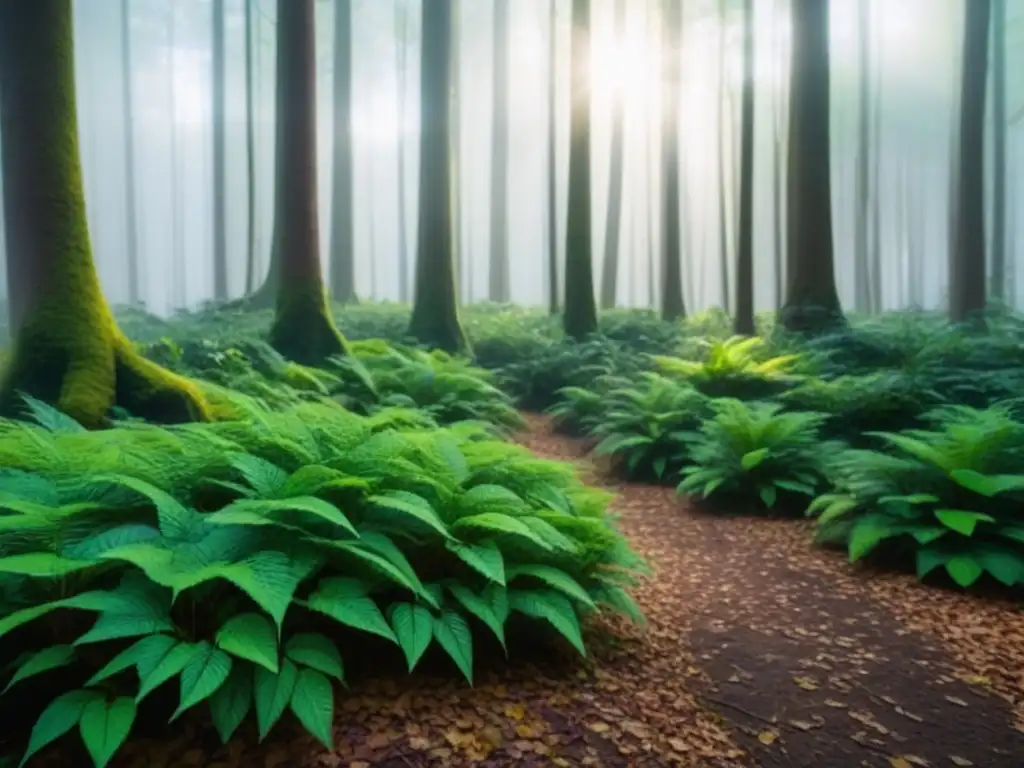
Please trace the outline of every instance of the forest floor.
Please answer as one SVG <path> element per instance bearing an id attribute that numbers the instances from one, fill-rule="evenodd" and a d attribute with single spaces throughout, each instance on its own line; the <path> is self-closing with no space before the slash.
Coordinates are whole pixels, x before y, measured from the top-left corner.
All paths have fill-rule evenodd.
<path id="1" fill-rule="evenodd" d="M 250 724 L 225 748 L 200 717 L 186 725 L 176 743 L 140 738 L 125 747 L 114 765 L 153 768 L 304 768 L 308 766 L 415 768 L 422 766 L 820 766 L 830 768 L 1018 767 L 1024 763 L 1024 612 L 1010 604 L 918 585 L 912 577 L 851 568 L 841 554 L 815 549 L 806 522 L 709 515 L 683 505 L 668 488 L 611 484 L 592 471 L 581 443 L 552 434 L 547 420 L 534 416 L 520 440 L 540 456 L 578 462 L 591 479 L 616 491 L 620 528 L 652 563 L 656 573 L 635 594 L 650 623 L 643 630 L 616 624 L 608 640 L 601 633 L 587 639 L 592 651 L 589 661 L 518 662 L 479 673 L 474 688 L 450 677 L 384 677 L 353 670 L 352 690 L 336 704 L 336 751 L 328 755 L 306 735 L 283 724 L 260 746 Z"/>

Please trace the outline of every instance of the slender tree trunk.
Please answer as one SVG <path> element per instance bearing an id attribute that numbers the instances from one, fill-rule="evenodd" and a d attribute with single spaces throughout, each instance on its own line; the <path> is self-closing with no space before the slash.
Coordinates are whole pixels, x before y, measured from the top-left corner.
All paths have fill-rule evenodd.
<path id="1" fill-rule="evenodd" d="M 557 27 L 556 3 L 552 0 L 549 15 L 549 48 L 548 53 L 549 71 L 547 96 L 548 102 L 547 193 L 548 256 L 547 260 L 548 282 L 548 307 L 550 315 L 557 314 L 559 306 L 558 233 L 557 198 Z"/>
<path id="2" fill-rule="evenodd" d="M 613 95 L 613 120 L 610 154 L 609 189 L 605 225 L 605 232 L 600 304 L 603 309 L 609 309 L 615 307 L 618 283 L 619 251 L 623 203 L 625 122 L 624 103 L 624 94 L 620 86 Z M 625 0 L 615 0 L 615 28 L 614 33 L 617 41 L 621 41 L 625 36 Z"/>
<path id="3" fill-rule="evenodd" d="M 1007 7 L 1006 0 L 992 0 L 992 21 L 993 131 L 993 207 L 991 252 L 992 270 L 992 294 L 999 302 L 1005 302 L 1007 262 L 1006 246 L 1007 132 L 1007 106 L 1006 35 Z"/>
<path id="4" fill-rule="evenodd" d="M 492 154 L 492 177 L 490 221 L 489 300 L 493 302 L 505 303 L 509 301 L 508 210 L 509 118 L 509 57 L 510 11 L 509 0 L 494 0 L 493 38 L 494 52 L 493 81 Z"/>
<path id="5" fill-rule="evenodd" d="M 566 256 L 564 328 L 567 335 L 576 340 L 582 340 L 599 329 L 594 289 L 592 257 L 592 205 L 590 148 L 591 144 L 589 66 L 591 57 L 590 46 L 590 0 L 572 0 L 571 97 L 572 103 L 569 169 L 568 209 L 566 229 Z"/>
<path id="6" fill-rule="evenodd" d="M 211 0 L 212 48 L 213 183 L 213 249 L 214 299 L 223 300 L 228 297 L 228 267 L 226 213 L 226 89 L 224 0 Z"/>
<path id="7" fill-rule="evenodd" d="M 739 230 L 736 275 L 737 291 L 734 329 L 737 334 L 752 336 L 755 332 L 753 238 L 754 135 L 754 48 L 753 25 L 753 0 L 744 0 L 744 13 L 743 86 L 741 110 L 741 150 Z"/>
<path id="8" fill-rule="evenodd" d="M 346 343 L 335 327 L 327 305 L 319 251 L 319 219 L 317 202 L 315 12 L 315 0 L 277 0 L 276 96 L 275 187 L 274 225 L 271 262 L 277 271 L 276 314 L 269 336 L 270 344 L 284 356 L 304 365 L 319 365 L 330 357 L 347 353 Z"/>
<path id="9" fill-rule="evenodd" d="M 985 110 L 991 0 L 970 0 L 965 6 L 965 22 L 963 44 L 957 189 L 955 214 L 957 222 L 955 247 L 950 259 L 949 291 L 951 319 L 957 323 L 976 318 L 980 324 L 983 320 L 976 316 L 985 309 L 986 301 L 984 153 Z"/>
<path id="10" fill-rule="evenodd" d="M 93 259 L 85 208 L 77 127 L 72 0 L 0 1 L 0 132 L 3 138 L 1 159 L 7 268 L 14 341 L 0 390 L 0 411 L 9 416 L 22 412 L 21 392 L 52 404 L 90 428 L 106 425 L 111 408 L 117 404 L 148 420 L 179 421 L 208 418 L 207 404 L 195 386 L 140 357 L 118 328 L 102 291 Z"/>
<path id="11" fill-rule="evenodd" d="M 717 132 L 718 136 L 718 199 L 720 254 L 719 263 L 723 310 L 730 314 L 732 310 L 732 295 L 730 283 L 730 256 L 728 226 L 728 210 L 726 192 L 726 174 L 725 149 L 727 145 L 726 134 L 726 98 L 725 43 L 726 21 L 725 0 L 718 1 L 719 34 Z"/>
<path id="12" fill-rule="evenodd" d="M 351 67 L 352 5 L 351 0 L 334 0 L 334 61 L 333 104 L 334 126 L 333 131 L 330 284 L 335 301 L 350 303 L 356 301 L 354 244 L 353 197 L 353 151 L 351 129 L 351 103 L 352 71 Z"/>
<path id="13" fill-rule="evenodd" d="M 246 87 L 246 147 L 247 185 L 246 275 L 245 289 L 247 294 L 255 289 L 255 258 L 256 192 L 255 142 L 254 73 L 253 68 L 252 7 L 255 0 L 244 0 L 245 67 Z"/>
<path id="14" fill-rule="evenodd" d="M 773 105 L 772 197 L 774 270 L 775 290 L 775 307 L 779 310 L 785 303 L 785 283 L 786 275 L 784 253 L 785 248 L 783 233 L 785 218 L 783 209 L 785 188 L 783 182 L 782 162 L 784 149 L 782 124 L 785 113 L 780 102 L 777 90 Z M 781 82 L 781 56 L 776 50 L 773 66 Z M 774 20 L 779 18 L 779 6 L 773 2 L 772 12 Z M 778 27 L 777 23 L 773 30 L 774 42 L 777 47 Z"/>
<path id="15" fill-rule="evenodd" d="M 185 271 L 183 256 L 183 234 L 181 225 L 180 162 L 180 152 L 177 120 L 178 114 L 178 106 L 176 80 L 177 47 L 176 42 L 177 16 L 177 5 L 171 2 L 168 6 L 169 19 L 168 32 L 169 66 L 170 128 L 171 139 L 170 144 L 171 194 L 171 226 L 172 230 L 171 245 L 172 252 L 171 265 L 172 303 L 176 308 L 182 308 L 186 301 L 186 293 L 184 285 Z"/>
<path id="16" fill-rule="evenodd" d="M 454 252 L 454 166 L 452 148 L 452 109 L 451 100 L 453 69 L 453 0 L 432 0 L 424 6 L 422 26 L 421 72 L 419 216 L 415 296 L 409 334 L 424 344 L 454 353 L 468 351 L 468 343 L 459 321 Z"/>
<path id="17" fill-rule="evenodd" d="M 682 274 L 682 244 L 680 152 L 678 123 L 682 80 L 680 47 L 682 35 L 682 0 L 664 0 L 663 35 L 662 53 L 665 59 L 665 69 L 663 102 L 664 108 L 661 132 L 661 153 L 662 173 L 661 206 L 662 238 L 661 242 L 662 280 L 661 313 L 665 320 L 674 321 L 685 317 Z"/>
<path id="18" fill-rule="evenodd" d="M 871 110 L 872 132 L 871 146 L 873 150 L 872 161 L 870 202 L 871 208 L 871 220 L 870 267 L 868 271 L 870 278 L 870 312 L 877 313 L 883 311 L 882 264 L 882 219 L 881 198 L 883 186 L 881 158 L 884 150 L 881 137 L 882 97 L 884 61 L 880 61 L 876 74 L 875 102 Z"/>
<path id="19" fill-rule="evenodd" d="M 924 237 L 926 223 L 923 210 L 925 186 L 923 173 L 910 173 L 910 181 L 908 185 L 907 213 L 908 235 L 908 280 L 909 284 L 908 302 L 912 307 L 921 308 L 924 303 Z M 920 163 L 914 163 L 920 169 Z"/>
<path id="20" fill-rule="evenodd" d="M 397 206 L 398 224 L 398 260 L 399 300 L 403 303 L 409 302 L 410 274 L 406 190 L 406 147 L 405 143 L 408 45 L 408 7 L 405 0 L 400 0 L 396 5 L 396 39 L 397 93 L 398 103 L 396 112 L 399 126 L 397 142 L 397 186 L 398 202 Z"/>
<path id="21" fill-rule="evenodd" d="M 831 207 L 829 13 L 828 3 L 820 0 L 793 0 L 793 44 L 791 70 L 789 133 L 787 168 L 788 199 L 787 204 L 787 262 L 788 286 L 786 303 L 780 312 L 780 320 L 789 330 L 816 332 L 844 322 L 835 282 L 833 230 Z"/>
<path id="22" fill-rule="evenodd" d="M 870 275 L 868 251 L 869 190 L 868 182 L 869 174 L 870 140 L 869 130 L 870 118 L 870 55 L 869 38 L 871 11 L 870 0 L 860 0 L 858 6 L 858 120 L 855 186 L 854 242 L 855 290 L 854 307 L 859 312 L 868 312 L 872 309 Z"/>
<path id="23" fill-rule="evenodd" d="M 136 196 L 135 163 L 135 133 L 134 104 L 132 82 L 134 73 L 131 40 L 131 13 L 129 0 L 122 0 L 121 8 L 122 62 L 122 74 L 125 138 L 124 144 L 125 158 L 125 221 L 128 293 L 129 305 L 138 305 L 141 300 L 141 283 L 139 271 L 139 232 Z"/>

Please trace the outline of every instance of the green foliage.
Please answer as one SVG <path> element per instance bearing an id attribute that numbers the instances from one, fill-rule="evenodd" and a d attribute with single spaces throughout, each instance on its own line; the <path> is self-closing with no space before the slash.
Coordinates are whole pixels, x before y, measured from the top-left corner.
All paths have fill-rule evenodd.
<path id="1" fill-rule="evenodd" d="M 607 514 L 608 494 L 584 487 L 567 466 L 537 459 L 520 447 L 490 438 L 483 429 L 465 423 L 446 429 L 406 423 L 386 408 L 366 418 L 328 403 L 306 403 L 278 412 L 254 410 L 246 420 L 165 428 L 136 422 L 100 432 L 84 432 L 35 403 L 36 424 L 0 420 L 0 551 L 0 647 L 30 649 L 19 659 L 0 659 L 9 670 L 7 696 L 39 680 L 58 694 L 40 716 L 28 739 L 26 759 L 77 726 L 94 765 L 105 766 L 130 733 L 138 704 L 165 685 L 178 688 L 169 720 L 204 705 L 224 741 L 252 711 L 262 739 L 289 710 L 306 730 L 329 748 L 335 683 L 344 681 L 346 637 L 354 633 L 401 650 L 410 669 L 435 645 L 470 682 L 473 675 L 474 634 L 483 630 L 505 645 L 505 625 L 511 613 L 538 622 L 585 654 L 580 623 L 594 611 L 609 610 L 643 619 L 625 591 L 644 570 Z M 440 360 L 455 377 L 460 362 Z M 61 680 L 74 681 L 72 690 L 60 690 Z"/>
<path id="2" fill-rule="evenodd" d="M 850 450 L 840 454 L 831 470 L 834 491 L 818 497 L 808 511 L 818 519 L 818 539 L 846 547 L 852 562 L 872 555 L 915 567 L 919 579 L 943 569 L 958 586 L 969 587 L 985 574 L 1010 587 L 1024 583 L 1024 527 L 1019 516 L 1024 497 L 1024 426 L 1006 405 L 978 410 L 964 405 L 937 409 L 926 416 L 932 428 L 877 435 L 886 444 L 885 450 Z"/>
<path id="3" fill-rule="evenodd" d="M 748 402 L 727 398 L 713 401 L 714 418 L 704 422 L 698 435 L 691 441 L 689 449 L 693 465 L 683 469 L 684 478 L 676 490 L 682 494 L 700 494 L 704 499 L 714 495 L 772 510 L 787 497 L 814 496 L 822 478 L 822 458 L 832 447 L 820 442 L 819 430 L 824 419 L 822 414 L 803 412 L 783 412 L 778 403 Z"/>
<path id="4" fill-rule="evenodd" d="M 735 336 L 719 341 L 704 341 L 699 343 L 701 360 L 688 360 L 676 357 L 656 356 L 654 360 L 658 370 L 665 375 L 685 381 L 709 397 L 730 397 L 748 400 L 761 399 L 779 394 L 795 382 L 790 373 L 798 359 L 795 355 L 766 356 L 766 343 L 758 337 Z"/>

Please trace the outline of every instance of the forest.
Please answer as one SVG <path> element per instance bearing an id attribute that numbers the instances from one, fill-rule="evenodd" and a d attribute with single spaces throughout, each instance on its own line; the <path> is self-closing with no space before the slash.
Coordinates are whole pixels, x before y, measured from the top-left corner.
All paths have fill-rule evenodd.
<path id="1" fill-rule="evenodd" d="M 0 0 L 0 766 L 288 767 L 581 766 L 1017 768 L 1024 763 L 1024 249 L 1024 0 Z"/>

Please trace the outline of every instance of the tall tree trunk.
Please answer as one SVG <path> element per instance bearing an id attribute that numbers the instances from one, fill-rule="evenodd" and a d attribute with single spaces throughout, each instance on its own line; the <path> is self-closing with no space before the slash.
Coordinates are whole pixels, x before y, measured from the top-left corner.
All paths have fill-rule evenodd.
<path id="1" fill-rule="evenodd" d="M 316 118 L 315 0 L 277 0 L 276 98 L 275 185 L 274 225 L 271 262 L 277 269 L 276 314 L 269 336 L 270 344 L 284 356 L 304 365 L 319 365 L 330 357 L 348 353 L 345 341 L 335 327 L 327 304 L 319 254 L 319 221 L 317 201 Z"/>
<path id="2" fill-rule="evenodd" d="M 754 48 L 753 25 L 753 0 L 744 0 L 744 14 L 743 85 L 741 111 L 741 152 L 739 219 L 736 283 L 737 290 L 734 329 L 737 334 L 752 336 L 755 332 L 753 238 L 754 133 Z"/>
<path id="3" fill-rule="evenodd" d="M 870 203 L 871 211 L 871 238 L 869 254 L 870 258 L 869 273 L 869 310 L 877 314 L 883 310 L 882 265 L 882 220 L 881 197 L 883 186 L 881 158 L 883 154 L 883 147 L 881 135 L 882 99 L 884 61 L 879 61 L 876 74 L 875 102 L 871 110 L 872 136 L 870 143 L 873 149 L 872 160 Z"/>
<path id="4" fill-rule="evenodd" d="M 723 309 L 730 314 L 732 310 L 732 295 L 730 283 L 730 256 L 728 226 L 728 212 L 726 192 L 726 177 L 725 148 L 727 144 L 725 132 L 726 121 L 725 52 L 726 17 L 725 0 L 719 0 L 718 7 L 719 29 L 717 134 L 718 134 L 718 200 L 720 251 L 719 267 Z"/>
<path id="5" fill-rule="evenodd" d="M 833 230 L 831 206 L 829 4 L 822 0 L 794 0 L 789 127 L 789 151 L 787 161 L 787 263 L 788 283 L 786 303 L 780 311 L 780 321 L 792 331 L 817 332 L 844 322 L 835 282 Z"/>
<path id="6" fill-rule="evenodd" d="M 140 303 L 142 296 L 139 268 L 139 229 L 137 209 L 135 170 L 135 133 L 134 104 L 132 82 L 134 73 L 131 40 L 131 14 L 129 0 L 122 0 L 121 8 L 122 62 L 122 74 L 125 138 L 124 143 L 125 159 L 125 219 L 128 295 L 129 304 L 136 305 Z"/>
<path id="7" fill-rule="evenodd" d="M 1006 301 L 1007 256 L 1006 252 L 1007 128 L 1007 104 L 1006 37 L 1007 7 L 1006 0 L 992 0 L 992 22 L 993 129 L 993 206 L 991 256 L 992 266 L 992 295 L 1000 302 Z"/>
<path id="8" fill-rule="evenodd" d="M 453 0 L 433 0 L 423 8 L 421 58 L 420 161 L 417 262 L 414 306 L 408 333 L 422 343 L 454 353 L 468 351 L 468 342 L 459 321 L 454 254 L 454 205 L 451 90 L 453 73 Z"/>
<path id="9" fill-rule="evenodd" d="M 615 306 L 617 296 L 621 223 L 623 204 L 625 121 L 624 99 L 625 95 L 620 84 L 613 95 L 613 120 L 610 154 L 609 189 L 605 225 L 605 232 L 600 304 L 603 309 L 609 309 Z M 619 43 L 626 36 L 625 12 L 625 0 L 615 0 L 614 35 Z"/>
<path id="10" fill-rule="evenodd" d="M 557 314 L 559 305 L 558 234 L 557 195 L 557 28 L 556 3 L 552 0 L 549 15 L 548 61 L 549 65 L 548 90 L 548 111 L 547 180 L 547 215 L 548 247 L 547 262 L 548 284 L 548 307 L 550 315 Z"/>
<path id="11" fill-rule="evenodd" d="M 331 290 L 335 300 L 345 303 L 356 302 L 354 245 L 353 196 L 353 152 L 351 128 L 351 99 L 352 79 L 351 56 L 352 22 L 352 0 L 334 0 L 334 61 L 333 104 L 334 125 L 333 134 L 330 276 Z"/>
<path id="12" fill-rule="evenodd" d="M 494 54 L 493 79 L 492 152 L 492 185 L 491 189 L 489 282 L 488 297 L 490 301 L 504 303 L 509 301 L 508 211 L 509 119 L 509 58 L 510 12 L 509 0 L 494 0 L 493 36 Z"/>
<path id="13" fill-rule="evenodd" d="M 907 200 L 908 256 L 908 302 L 911 307 L 922 308 L 924 303 L 924 277 L 925 246 L 924 239 L 926 224 L 923 213 L 925 184 L 923 173 L 909 173 Z M 915 165 L 920 168 L 920 163 L 915 161 Z"/>
<path id="14" fill-rule="evenodd" d="M 571 89 L 571 130 L 569 170 L 568 206 L 566 231 L 565 305 L 563 323 L 566 334 L 573 339 L 582 340 L 598 330 L 597 308 L 594 293 L 591 220 L 592 216 L 590 147 L 591 143 L 590 108 L 590 0 L 572 0 Z"/>
<path id="15" fill-rule="evenodd" d="M 682 274 L 682 244 L 680 152 L 678 123 L 682 80 L 680 47 L 682 35 L 682 0 L 663 0 L 663 35 L 662 54 L 664 58 L 663 101 L 664 109 L 661 131 L 661 157 L 662 169 L 661 208 L 662 237 L 661 244 L 662 280 L 661 313 L 664 320 L 673 321 L 685 317 Z"/>
<path id="16" fill-rule="evenodd" d="M 212 106 L 213 128 L 213 263 L 214 271 L 214 299 L 223 300 L 228 297 L 228 272 L 226 206 L 226 89 L 224 0 L 212 0 L 211 6 L 212 18 Z"/>
<path id="17" fill-rule="evenodd" d="M 14 345 L 0 388 L 0 410 L 9 415 L 22 411 L 21 392 L 52 404 L 90 428 L 105 425 L 112 407 L 116 404 L 148 420 L 179 421 L 209 418 L 208 405 L 195 385 L 140 357 L 118 328 L 101 289 L 93 258 L 86 216 L 78 141 L 73 44 L 72 0 L 4 1 L 0 3 L 0 122 L 8 280 Z"/>
<path id="18" fill-rule="evenodd" d="M 980 326 L 984 320 L 978 316 L 986 307 L 986 293 L 984 155 L 985 110 L 991 0 L 972 0 L 965 4 L 965 20 L 963 44 L 957 189 L 955 215 L 957 220 L 955 247 L 950 259 L 949 291 L 951 319 L 957 323 L 976 318 Z"/>
<path id="19" fill-rule="evenodd" d="M 781 107 L 777 89 L 773 103 L 773 141 L 772 164 L 772 197 L 775 306 L 777 310 L 783 306 L 785 298 L 785 283 L 786 275 L 784 254 L 785 250 L 783 232 L 785 218 L 783 208 L 785 187 L 783 183 L 782 160 L 784 150 L 782 124 L 785 112 Z M 776 51 L 772 69 L 780 74 L 782 57 Z M 779 18 L 779 5 L 773 2 L 772 11 L 774 20 Z M 777 46 L 778 27 L 777 22 L 773 29 L 774 42 Z"/>
<path id="20" fill-rule="evenodd" d="M 397 169 L 398 256 L 399 301 L 405 303 L 409 301 L 410 276 L 406 190 L 406 147 L 405 142 L 408 42 L 408 7 L 405 0 L 400 0 L 396 5 L 396 39 L 397 95 L 398 103 L 396 112 L 398 125 Z"/>
<path id="21" fill-rule="evenodd" d="M 247 294 L 255 289 L 255 264 L 256 258 L 255 237 L 256 215 L 255 119 L 254 98 L 254 81 L 252 27 L 252 8 L 255 0 L 244 0 L 246 107 L 246 156 L 247 180 L 246 278 L 245 289 Z"/>
<path id="22" fill-rule="evenodd" d="M 870 55 L 869 38 L 871 11 L 870 0 L 860 0 L 858 6 L 858 101 L 857 146 L 855 182 L 854 243 L 855 292 L 854 307 L 859 312 L 871 311 L 871 289 L 868 251 L 869 177 L 870 138 L 869 130 L 870 118 L 869 78 L 870 74 Z"/>
<path id="23" fill-rule="evenodd" d="M 168 31 L 169 71 L 170 129 L 170 141 L 171 209 L 171 226 L 172 230 L 171 245 L 171 285 L 172 303 L 175 308 L 183 308 L 186 302 L 185 269 L 183 253 L 184 238 L 182 228 L 180 178 L 180 151 L 177 119 L 178 115 L 177 83 L 176 78 L 177 46 L 176 42 L 177 20 L 177 5 L 171 2 L 168 6 L 169 20 Z"/>

